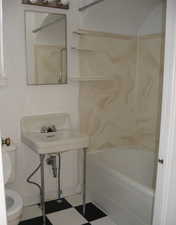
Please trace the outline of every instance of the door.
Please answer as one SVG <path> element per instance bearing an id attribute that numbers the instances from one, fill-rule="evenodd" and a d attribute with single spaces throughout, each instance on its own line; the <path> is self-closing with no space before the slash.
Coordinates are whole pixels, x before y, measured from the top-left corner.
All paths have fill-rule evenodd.
<path id="1" fill-rule="evenodd" d="M 176 74 L 175 70 L 176 66 L 176 6 L 176 0 L 167 0 L 166 19 L 165 54 L 164 70 L 163 93 L 161 124 L 160 140 L 159 155 L 157 177 L 156 191 L 155 198 L 154 208 L 153 225 L 176 225 L 176 174 L 175 176 L 176 168 Z"/>
<path id="2" fill-rule="evenodd" d="M 4 186 L 3 173 L 2 169 L 3 171 L 2 164 L 2 153 L 1 142 L 0 145 L 0 206 L 1 204 L 0 209 L 0 221 L 1 225 L 7 225 L 6 211 L 5 202 L 5 193 Z M 0 134 L 0 141 L 1 139 L 1 132 Z"/>

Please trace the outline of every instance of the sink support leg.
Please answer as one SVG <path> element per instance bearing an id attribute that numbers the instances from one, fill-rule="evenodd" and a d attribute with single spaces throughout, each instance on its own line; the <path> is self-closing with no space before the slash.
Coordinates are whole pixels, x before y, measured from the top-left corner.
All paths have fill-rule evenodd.
<path id="1" fill-rule="evenodd" d="M 85 215 L 86 211 L 86 154 L 87 148 L 83 148 L 83 180 L 82 195 L 82 199 L 83 211 L 83 215 Z"/>
<path id="2" fill-rule="evenodd" d="M 59 159 L 58 166 L 58 203 L 62 203 L 61 194 L 62 193 L 61 186 L 61 153 L 58 153 L 58 161 Z"/>
<path id="3" fill-rule="evenodd" d="M 45 206 L 45 190 L 44 175 L 44 161 L 45 155 L 43 154 L 40 155 L 41 171 L 41 203 L 42 213 L 43 225 L 46 225 L 46 221 Z"/>

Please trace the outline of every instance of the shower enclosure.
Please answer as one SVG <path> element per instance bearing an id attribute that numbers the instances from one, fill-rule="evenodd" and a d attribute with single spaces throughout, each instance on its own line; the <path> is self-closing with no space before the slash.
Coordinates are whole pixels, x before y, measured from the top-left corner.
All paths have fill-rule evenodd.
<path id="1" fill-rule="evenodd" d="M 79 65 L 80 89 L 80 106 L 81 130 L 86 133 L 91 137 L 91 143 L 87 166 L 88 175 L 87 188 L 92 200 L 102 208 L 119 225 L 151 225 L 157 165 L 159 136 L 162 93 L 163 63 L 164 40 L 165 26 L 165 2 L 160 0 L 137 0 L 133 1 L 125 0 L 110 0 L 110 4 L 105 1 L 100 4 L 89 9 L 87 13 L 82 15 L 82 28 L 79 32 L 79 46 L 78 51 Z"/>

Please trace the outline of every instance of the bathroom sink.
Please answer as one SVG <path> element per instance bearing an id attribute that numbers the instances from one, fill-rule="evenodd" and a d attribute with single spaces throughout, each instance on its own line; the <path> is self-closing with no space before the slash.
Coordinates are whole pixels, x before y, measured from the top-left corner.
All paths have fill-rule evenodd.
<path id="1" fill-rule="evenodd" d="M 54 113 L 52 118 L 52 114 L 48 114 L 50 115 L 43 115 L 39 118 L 39 122 L 36 127 L 36 116 L 29 117 L 25 117 L 22 121 L 22 136 L 21 134 L 22 142 L 25 144 L 34 151 L 39 154 L 44 154 L 60 152 L 80 149 L 85 148 L 87 148 L 89 143 L 89 137 L 80 133 L 78 131 L 71 129 L 71 125 L 67 125 L 69 124 L 66 118 L 69 115 L 65 114 L 61 114 L 61 116 L 64 116 L 65 123 L 62 123 L 62 121 L 60 117 L 60 122 L 58 124 L 56 121 L 58 117 L 54 119 L 54 115 L 57 115 L 55 114 Z M 56 128 L 56 132 L 41 133 L 40 131 L 42 126 L 47 124 L 46 123 L 46 118 L 50 118 L 47 120 L 49 120 L 48 124 L 55 124 Z M 32 126 L 33 120 L 34 122 L 34 126 Z M 64 126 L 66 122 L 67 126 Z M 43 117 L 43 120 L 40 118 Z"/>
<path id="2" fill-rule="evenodd" d="M 84 135 L 81 135 L 79 132 L 71 130 L 61 130 L 59 131 L 47 133 L 31 132 L 22 135 L 22 141 L 29 147 L 37 153 L 40 154 L 44 154 L 58 152 L 68 151 L 76 149 L 87 148 L 88 146 L 88 137 Z"/>

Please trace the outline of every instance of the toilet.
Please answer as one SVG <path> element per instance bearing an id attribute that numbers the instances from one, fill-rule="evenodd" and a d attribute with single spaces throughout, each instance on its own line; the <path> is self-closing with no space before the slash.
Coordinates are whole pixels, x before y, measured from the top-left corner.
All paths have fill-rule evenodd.
<path id="1" fill-rule="evenodd" d="M 23 201 L 20 195 L 16 192 L 12 190 L 5 188 L 6 196 L 6 205 L 7 215 L 8 225 L 18 225 L 20 221 L 22 214 L 23 205 Z M 15 178 L 15 160 L 16 146 L 14 145 L 10 145 L 12 146 L 3 146 L 2 149 L 3 166 L 4 180 L 6 185 L 10 183 L 14 182 Z"/>

